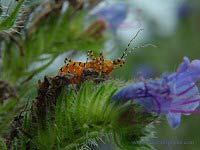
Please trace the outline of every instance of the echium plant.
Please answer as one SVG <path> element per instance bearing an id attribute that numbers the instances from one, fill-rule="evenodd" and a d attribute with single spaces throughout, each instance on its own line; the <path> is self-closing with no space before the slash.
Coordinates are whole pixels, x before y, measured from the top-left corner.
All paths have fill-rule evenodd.
<path id="1" fill-rule="evenodd" d="M 39 82 L 38 95 L 34 103 L 26 107 L 25 110 L 30 110 L 16 117 L 12 124 L 12 129 L 9 136 L 7 139 L 7 148 L 26 149 L 74 149 L 99 149 L 100 146 L 110 142 L 113 147 L 123 149 L 138 149 L 145 147 L 150 149 L 152 147 L 148 143 L 138 144 L 142 140 L 147 141 L 149 137 L 152 137 L 152 122 L 157 118 L 153 114 L 142 112 L 141 107 L 136 104 L 130 104 L 122 107 L 120 103 L 113 104 L 111 103 L 113 95 L 122 87 L 118 81 L 110 80 L 104 78 L 104 83 L 97 75 L 96 77 L 92 74 L 96 72 L 90 72 L 90 74 L 85 73 L 84 77 L 88 76 L 90 81 L 84 81 L 85 78 L 78 83 L 81 85 L 72 86 L 70 82 L 73 77 L 69 76 L 69 74 L 52 77 L 45 77 L 43 82 Z"/>
<path id="2" fill-rule="evenodd" d="M 176 72 L 170 75 L 164 75 L 161 79 L 151 80 L 138 82 L 128 86 L 115 95 L 113 98 L 114 101 L 120 100 L 124 103 L 130 100 L 133 100 L 144 107 L 145 111 L 150 112 L 154 112 L 159 115 L 164 114 L 166 115 L 169 123 L 173 128 L 179 127 L 181 119 L 181 114 L 188 115 L 195 113 L 200 113 L 200 111 L 196 110 L 199 106 L 200 97 L 198 87 L 196 84 L 197 80 L 200 79 L 200 60 L 193 60 L 190 64 L 190 60 L 186 57 L 184 59 L 185 61 L 181 64 Z"/>
<path id="3" fill-rule="evenodd" d="M 56 57 L 65 52 L 69 53 L 65 55 L 71 56 L 79 52 L 78 50 L 83 52 L 89 49 L 94 49 L 94 54 L 101 48 L 106 38 L 101 34 L 105 30 L 104 22 L 91 23 L 87 26 L 84 26 L 84 19 L 90 9 L 84 9 L 79 2 L 75 3 L 69 0 L 69 6 L 65 8 L 67 1 L 61 0 L 52 0 L 38 1 L 30 0 L 26 1 L 20 0 L 17 1 L 13 0 L 8 1 L 6 0 L 1 0 L 2 12 L 1 26 L 3 31 L 0 32 L 0 79 L 0 101 L 9 100 L 3 105 L 0 104 L 0 135 L 6 132 L 6 128 L 13 117 L 26 102 L 28 97 L 29 99 L 33 99 L 36 93 L 37 84 L 35 84 L 33 78 L 46 69 L 50 65 L 52 64 Z M 92 7 L 89 4 L 88 7 Z"/>
<path id="4" fill-rule="evenodd" d="M 182 114 L 187 115 L 194 113 L 199 113 L 198 109 L 200 100 L 198 87 L 196 83 L 200 76 L 200 60 L 193 60 L 191 63 L 186 56 L 184 61 L 180 66 L 176 72 L 169 75 L 165 74 L 161 79 L 136 81 L 124 88 L 127 83 L 118 79 L 113 79 L 107 74 L 96 72 L 93 68 L 85 69 L 78 78 L 73 74 L 67 72 L 63 74 L 54 76 L 49 75 L 44 77 L 43 81 L 39 80 L 38 85 L 30 81 L 33 77 L 42 71 L 48 66 L 53 63 L 54 59 L 61 53 L 75 49 L 84 51 L 90 49 L 96 50 L 101 48 L 104 43 L 105 39 L 102 34 L 107 25 L 115 31 L 121 22 L 125 19 L 126 14 L 126 6 L 114 5 L 110 8 L 117 7 L 111 11 L 108 9 L 104 9 L 96 14 L 98 19 L 92 23 L 87 27 L 83 28 L 84 17 L 88 12 L 82 1 L 74 0 L 68 0 L 68 8 L 64 0 L 47 0 L 27 7 L 28 21 L 24 24 L 26 28 L 21 30 L 22 35 L 11 33 L 6 37 L 1 35 L 4 46 L 3 65 L 3 73 L 2 77 L 8 81 L 0 80 L 0 116 L 0 131 L 1 135 L 0 144 L 0 149 L 4 150 L 11 149 L 21 150 L 22 149 L 49 149 L 47 150 L 62 149 L 86 149 L 90 150 L 101 149 L 106 145 L 114 149 L 130 150 L 135 149 L 153 149 L 150 139 L 154 137 L 153 124 L 157 123 L 160 115 L 165 114 L 172 128 L 177 128 L 180 124 Z M 3 30 L 9 30 L 13 25 L 13 21 L 16 21 L 16 16 L 23 1 L 19 0 L 8 17 L 2 19 Z M 111 12 L 119 12 L 123 13 L 117 22 L 111 22 L 116 15 L 110 17 Z M 90 7 L 99 2 L 98 0 L 90 0 L 86 5 Z M 42 66 L 31 67 L 34 63 L 37 62 L 47 62 Z M 72 84 L 73 79 L 79 79 L 76 84 Z M 34 93 L 36 86 L 38 93 Z M 48 54 L 49 57 L 40 57 Z M 7 18 L 11 18 L 7 23 Z M 10 102 L 8 98 L 13 98 Z M 6 125 L 10 122 L 10 126 Z"/>
<path id="5" fill-rule="evenodd" d="M 189 115 L 193 113 L 199 113 L 198 107 L 200 101 L 198 88 L 195 82 L 199 79 L 200 65 L 200 60 L 194 60 L 190 63 L 189 59 L 185 57 L 185 61 L 181 64 L 176 72 L 170 75 L 165 75 L 160 79 L 135 82 L 131 85 L 121 90 L 124 83 L 116 80 L 110 79 L 106 75 L 102 78 L 92 70 L 85 71 L 76 86 L 72 86 L 71 82 L 74 77 L 67 73 L 53 77 L 45 77 L 43 82 L 39 81 L 38 95 L 34 103 L 24 109 L 31 110 L 24 113 L 26 110 L 14 119 L 12 129 L 7 140 L 7 148 L 24 149 L 26 148 L 33 149 L 100 149 L 101 146 L 107 143 L 111 144 L 114 149 L 139 149 L 144 148 L 149 149 L 153 148 L 148 141 L 153 137 L 152 124 L 158 120 L 158 116 L 165 113 L 170 124 L 173 128 L 177 128 L 180 124 L 181 114 Z"/>

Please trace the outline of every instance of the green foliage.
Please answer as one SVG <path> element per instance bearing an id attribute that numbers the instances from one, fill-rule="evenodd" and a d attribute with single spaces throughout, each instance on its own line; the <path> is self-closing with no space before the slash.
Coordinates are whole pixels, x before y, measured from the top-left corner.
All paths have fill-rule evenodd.
<path id="1" fill-rule="evenodd" d="M 15 116 L 16 112 L 11 112 L 11 110 L 15 108 L 17 103 L 17 101 L 15 100 L 11 100 L 13 101 L 9 101 L 6 105 L 2 106 L 0 103 L 0 114 L 2 117 L 0 121 L 0 133 L 2 132 L 6 125 L 7 126 L 9 124 L 10 120 L 12 120 L 14 114 Z M 6 117 L 3 117 L 4 116 Z"/>
<path id="2" fill-rule="evenodd" d="M 32 99 L 36 96 L 36 92 L 37 84 L 28 81 L 41 72 L 51 64 L 58 55 L 71 50 L 76 49 L 82 51 L 86 51 L 91 48 L 95 51 L 101 48 L 105 40 L 103 37 L 96 39 L 88 36 L 83 27 L 84 19 L 85 15 L 87 14 L 88 10 L 83 10 L 76 12 L 73 8 L 69 7 L 65 12 L 61 13 L 57 5 L 50 6 L 54 10 L 45 9 L 50 7 L 42 7 L 39 5 L 30 5 L 30 10 L 37 7 L 36 16 L 35 11 L 29 12 L 32 17 L 27 24 L 24 20 L 17 20 L 19 21 L 23 21 L 25 28 L 21 30 L 22 34 L 18 34 L 14 33 L 10 34 L 2 34 L 0 35 L 3 40 L 1 43 L 0 51 L 3 57 L 3 62 L 0 66 L 2 69 L 0 76 L 3 79 L 5 79 L 18 90 L 18 99 L 21 101 L 16 101 L 16 99 L 11 99 L 3 105 L 0 104 L 0 115 L 2 115 L 0 122 L 0 134 L 7 132 L 7 128 L 11 120 L 16 114 L 22 106 L 26 103 L 27 99 Z M 9 17 L 10 21 L 15 17 L 17 9 L 22 5 L 22 1 L 20 0 L 17 4 L 15 11 L 11 11 Z M 49 3 L 54 1 L 46 1 L 45 6 Z M 45 58 L 42 58 L 42 55 L 47 55 L 49 56 Z M 40 66 L 35 66 L 35 63 L 40 63 Z M 5 23 L 7 26 L 12 24 Z M 37 13 L 37 11 L 41 11 L 41 13 Z M 6 20 L 2 20 L 3 22 Z"/>
<path id="3" fill-rule="evenodd" d="M 31 117 L 28 117 L 25 121 L 24 125 L 24 129 L 26 130 L 33 136 L 32 139 L 28 138 L 24 135 L 22 133 L 18 143 L 24 143 L 24 145 L 19 146 L 18 149 L 26 147 L 28 141 L 31 140 L 31 144 L 31 148 L 48 149 L 98 149 L 99 145 L 111 142 L 114 146 L 124 150 L 135 149 L 145 147 L 150 149 L 152 147 L 147 144 L 138 144 L 142 139 L 147 139 L 147 137 L 151 132 L 151 123 L 154 119 L 153 115 L 146 113 L 142 113 L 140 107 L 134 104 L 130 104 L 123 106 L 120 104 L 114 103 L 116 104 L 111 103 L 111 99 L 115 92 L 121 88 L 117 82 L 113 81 L 109 81 L 96 86 L 93 82 L 86 82 L 78 91 L 74 88 L 64 88 L 58 100 L 56 105 L 55 112 L 49 111 L 47 115 L 49 119 L 46 120 L 46 124 L 45 128 L 39 123 L 37 129 L 32 125 L 35 124 L 31 121 Z M 135 111 L 137 115 L 133 116 L 129 116 L 130 118 L 123 117 L 124 113 L 131 115 L 130 110 Z M 133 144 L 133 141 L 137 143 L 137 144 Z"/>
<path id="4" fill-rule="evenodd" d="M 19 80 L 19 76 L 21 78 L 27 77 L 38 74 L 40 72 L 50 65 L 53 61 L 58 55 L 71 50 L 78 50 L 87 52 L 89 49 L 93 49 L 95 53 L 101 48 L 105 39 L 101 38 L 97 40 L 91 37 L 87 36 L 83 28 L 84 17 L 87 11 L 82 11 L 75 13 L 73 9 L 69 8 L 65 13 L 61 14 L 57 12 L 53 12 L 46 18 L 41 20 L 39 26 L 31 23 L 30 28 L 27 32 L 27 36 L 19 41 L 23 46 L 24 56 L 21 56 L 20 49 L 16 50 L 16 43 L 8 41 L 6 43 L 6 47 L 7 51 L 5 51 L 4 60 L 4 69 L 5 74 L 10 81 L 15 82 Z M 40 62 L 44 65 L 32 68 L 31 69 L 30 65 L 35 62 Z M 40 58 L 42 54 L 50 54 L 50 57 L 46 58 L 45 60 Z M 35 32 L 35 27 L 37 29 Z"/>
<path id="5" fill-rule="evenodd" d="M 61 95 L 57 98 L 60 93 L 48 85 L 55 82 L 49 83 L 43 87 L 39 84 L 40 99 L 41 105 L 37 105 L 37 101 L 30 104 L 19 116 L 15 115 L 31 98 L 31 102 L 36 96 L 37 83 L 27 82 L 39 73 L 52 64 L 56 57 L 65 52 L 73 50 L 77 50 L 85 52 L 92 48 L 96 54 L 103 47 L 105 40 L 105 36 L 102 36 L 102 31 L 97 30 L 101 25 L 85 27 L 84 22 L 85 17 L 88 13 L 87 9 L 76 10 L 75 7 L 70 5 L 66 11 L 61 12 L 62 1 L 47 1 L 40 2 L 36 5 L 30 5 L 30 10 L 27 9 L 29 20 L 23 24 L 25 28 L 20 30 L 22 34 L 18 34 L 14 33 L 1 35 L 3 46 L 0 48 L 3 49 L 3 73 L 0 77 L 4 78 L 15 87 L 18 93 L 17 97 L 6 101 L 2 106 L 0 103 L 0 132 L 11 143 L 6 146 L 2 139 L 0 142 L 0 149 L 9 149 L 9 146 L 15 149 L 94 149 L 98 149 L 99 145 L 110 143 L 116 148 L 121 149 L 131 149 L 152 148 L 148 143 L 140 144 L 142 140 L 147 141 L 152 135 L 152 127 L 151 122 L 156 118 L 151 114 L 142 113 L 141 108 L 135 104 L 130 103 L 125 105 L 111 102 L 112 97 L 117 91 L 121 89 L 121 84 L 115 81 L 108 81 L 98 84 L 91 82 L 86 82 L 80 87 L 74 87 L 67 85 L 62 90 Z M 19 0 L 17 4 L 10 13 L 8 17 L 1 19 L 0 30 L 8 30 L 14 26 L 24 0 Z M 38 112 L 35 108 L 36 105 L 38 110 L 45 110 Z M 7 128 L 10 122 L 11 125 L 8 131 Z M 50 94 L 49 101 L 47 100 L 48 94 Z M 43 93 L 45 90 L 50 93 Z M 43 64 L 37 66 L 37 63 Z M 47 105 L 51 105 L 49 109 Z"/>
<path id="6" fill-rule="evenodd" d="M 19 14 L 21 6 L 23 5 L 24 0 L 19 0 L 19 1 L 8 16 L 7 18 L 6 16 L 5 20 L 3 16 L 0 17 L 1 22 L 0 23 L 0 30 L 8 30 L 14 26 Z M 15 3 L 15 1 L 13 0 L 14 1 L 10 1 L 10 3 Z M 0 15 L 2 15 L 2 10 L 1 13 Z M 10 7 L 6 8 L 9 9 L 9 8 Z"/>
<path id="7" fill-rule="evenodd" d="M 6 145 L 2 139 L 0 139 L 0 149 L 3 150 L 7 150 Z"/>

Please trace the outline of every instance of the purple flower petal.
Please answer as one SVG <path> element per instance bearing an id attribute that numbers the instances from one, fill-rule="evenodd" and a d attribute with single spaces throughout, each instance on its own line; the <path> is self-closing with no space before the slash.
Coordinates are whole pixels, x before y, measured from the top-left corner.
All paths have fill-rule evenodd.
<path id="1" fill-rule="evenodd" d="M 189 113 L 192 114 L 190 113 L 195 114 L 200 114 L 200 109 L 195 110 L 191 111 L 183 110 L 177 110 L 171 109 L 173 110 L 169 110 L 173 113 L 178 113 L 187 114 Z"/>
<path id="2" fill-rule="evenodd" d="M 189 71 L 191 72 L 195 72 L 193 73 L 199 74 L 200 72 L 200 60 L 193 60 L 189 66 Z"/>
<path id="3" fill-rule="evenodd" d="M 110 6 L 104 8 L 98 11 L 96 14 L 97 17 L 105 20 L 108 25 L 108 26 L 112 31 L 116 31 L 117 27 L 125 20 L 128 8 L 128 6 L 124 3 L 119 3 L 121 2 L 117 3 L 116 3 Z"/>
<path id="4" fill-rule="evenodd" d="M 177 73 L 181 73 L 187 70 L 188 67 L 190 63 L 190 61 L 188 57 L 184 57 L 184 62 L 180 64 L 180 65 L 177 70 Z"/>
<path id="5" fill-rule="evenodd" d="M 200 78 L 200 60 L 194 60 L 190 63 L 189 59 L 186 56 L 184 59 L 185 61 L 181 64 L 176 72 L 170 75 L 165 75 L 160 79 L 143 81 L 130 85 L 122 90 L 114 96 L 114 100 L 118 100 L 119 98 L 124 102 L 125 102 L 134 98 L 135 102 L 143 106 L 147 112 L 155 112 L 159 115 L 161 113 L 167 115 L 168 122 L 173 128 L 177 128 L 179 126 L 181 119 L 181 114 L 188 115 L 192 113 L 200 113 L 200 110 L 196 110 L 200 103 L 200 95 L 199 90 L 195 82 Z"/>
<path id="6" fill-rule="evenodd" d="M 180 126 L 181 118 L 181 113 L 168 113 L 166 117 L 167 117 L 168 122 L 172 128 L 176 129 L 177 128 Z"/>
<path id="7" fill-rule="evenodd" d="M 182 100 L 180 104 L 180 101 L 179 104 L 174 102 L 171 104 L 174 106 L 170 107 L 177 110 L 190 111 L 192 111 L 196 109 L 199 105 L 200 100 L 200 96 L 199 95 L 195 95 L 197 96 L 193 96 L 191 99 L 187 99 L 183 101 Z M 185 115 L 189 115 L 192 113 L 182 113 Z"/>
<path id="8" fill-rule="evenodd" d="M 139 82 L 135 84 L 132 84 L 128 86 L 115 95 L 112 99 L 114 100 L 112 101 L 122 100 L 122 102 L 125 102 L 129 100 L 136 99 L 141 97 L 145 97 L 144 96 L 145 87 L 143 82 Z"/>

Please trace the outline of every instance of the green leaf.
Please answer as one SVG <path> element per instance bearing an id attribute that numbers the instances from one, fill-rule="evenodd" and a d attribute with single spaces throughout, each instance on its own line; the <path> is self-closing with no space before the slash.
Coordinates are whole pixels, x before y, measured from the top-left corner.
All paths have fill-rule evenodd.
<path id="1" fill-rule="evenodd" d="M 16 5 L 14 9 L 9 16 L 0 23 L 0 30 L 8 30 L 13 27 L 17 18 L 21 7 L 24 1 L 25 0 L 19 0 L 18 4 Z"/>
<path id="2" fill-rule="evenodd" d="M 5 142 L 1 139 L 0 140 L 0 149 L 3 150 L 7 150 Z"/>

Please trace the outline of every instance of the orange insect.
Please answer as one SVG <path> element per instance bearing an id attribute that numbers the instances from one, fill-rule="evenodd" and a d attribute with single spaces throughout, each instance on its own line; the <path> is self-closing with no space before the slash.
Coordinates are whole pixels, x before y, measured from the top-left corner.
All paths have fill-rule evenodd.
<path id="1" fill-rule="evenodd" d="M 70 62 L 66 65 L 62 67 L 61 68 L 58 72 L 57 74 L 60 75 L 64 73 L 67 73 L 72 74 L 77 76 L 71 81 L 71 82 L 75 84 L 78 82 L 84 70 L 88 70 L 91 69 L 99 74 L 100 77 L 103 74 L 107 75 L 111 73 L 114 69 L 121 67 L 124 63 L 125 65 L 125 59 L 127 55 L 127 51 L 131 43 L 137 36 L 142 29 L 140 29 L 136 34 L 133 39 L 129 42 L 128 47 L 125 49 L 121 58 L 113 60 L 108 59 L 104 59 L 104 56 L 102 52 L 100 53 L 100 57 L 95 57 L 92 50 L 89 50 L 88 52 L 88 56 L 89 56 L 93 59 L 92 60 L 88 62 L 88 58 L 86 62 L 74 62 L 73 60 L 69 59 L 66 58 L 64 62 L 66 64 L 66 61 Z"/>

